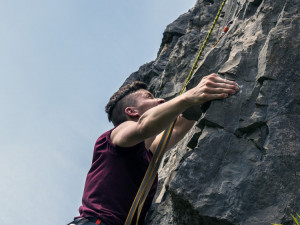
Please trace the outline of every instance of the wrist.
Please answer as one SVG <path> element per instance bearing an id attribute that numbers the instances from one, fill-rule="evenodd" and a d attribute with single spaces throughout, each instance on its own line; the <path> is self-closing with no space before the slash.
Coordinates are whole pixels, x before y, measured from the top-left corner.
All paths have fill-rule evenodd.
<path id="1" fill-rule="evenodd" d="M 196 105 L 199 105 L 199 103 L 195 101 L 195 97 L 188 92 L 186 92 L 179 96 L 180 97 L 181 97 L 182 104 L 185 109 L 185 110 Z"/>

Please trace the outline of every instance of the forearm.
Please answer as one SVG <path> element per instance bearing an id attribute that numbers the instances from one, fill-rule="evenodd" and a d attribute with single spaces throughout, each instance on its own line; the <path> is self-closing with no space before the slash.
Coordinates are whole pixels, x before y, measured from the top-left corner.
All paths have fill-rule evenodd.
<path id="1" fill-rule="evenodd" d="M 171 100 L 146 111 L 140 118 L 138 122 L 140 128 L 142 133 L 146 136 L 148 137 L 156 135 L 161 132 L 171 123 L 185 110 L 191 106 L 191 105 L 192 104 L 187 102 L 184 95 L 181 95 Z"/>

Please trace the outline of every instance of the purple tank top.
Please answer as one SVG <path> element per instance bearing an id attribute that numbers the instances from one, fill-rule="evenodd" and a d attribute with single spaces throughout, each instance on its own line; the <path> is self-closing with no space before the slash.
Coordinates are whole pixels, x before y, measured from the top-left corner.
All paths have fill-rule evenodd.
<path id="1" fill-rule="evenodd" d="M 138 144 L 130 148 L 119 147 L 113 144 L 110 138 L 111 130 L 100 136 L 97 140 L 95 145 L 92 164 L 87 176 L 82 201 L 82 206 L 79 208 L 80 216 L 100 218 L 101 220 L 109 225 L 122 225 L 124 224 L 133 201 L 152 157 L 152 153 L 145 148 L 144 142 Z M 139 224 L 143 224 L 144 219 L 154 197 L 157 187 L 157 176 L 149 193 L 140 217 Z"/>

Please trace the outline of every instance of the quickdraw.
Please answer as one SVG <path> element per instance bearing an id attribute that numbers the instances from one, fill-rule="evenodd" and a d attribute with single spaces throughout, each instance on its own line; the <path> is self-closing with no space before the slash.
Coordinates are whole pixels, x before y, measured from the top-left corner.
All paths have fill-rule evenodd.
<path id="1" fill-rule="evenodd" d="M 222 32 L 218 40 L 214 43 L 213 48 L 215 47 L 227 32 L 229 30 L 230 26 L 233 22 L 234 21 L 230 21 L 225 27 Z"/>
<path id="2" fill-rule="evenodd" d="M 164 132 L 159 144 L 156 149 L 154 153 L 153 157 L 149 165 L 145 175 L 137 193 L 131 207 L 124 225 L 129 225 L 131 224 L 136 211 L 137 209 L 137 214 L 136 225 L 139 224 L 138 223 L 143 206 L 150 190 L 157 174 L 159 166 L 165 152 L 172 133 L 174 127 L 177 120 L 174 120 Z M 202 54 L 206 46 L 206 44 L 215 26 L 215 25 L 219 18 L 221 12 L 227 0 L 223 0 L 218 12 L 210 29 L 202 46 L 198 55 L 188 76 L 179 95 L 183 94 L 186 88 L 187 84 L 191 78 Z"/>

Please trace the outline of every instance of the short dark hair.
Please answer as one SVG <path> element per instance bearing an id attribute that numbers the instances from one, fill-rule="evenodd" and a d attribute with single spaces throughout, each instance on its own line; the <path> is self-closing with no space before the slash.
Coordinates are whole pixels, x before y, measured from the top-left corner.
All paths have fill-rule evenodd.
<path id="1" fill-rule="evenodd" d="M 107 104 L 105 108 L 105 110 L 108 115 L 108 120 L 110 121 L 116 126 L 128 120 L 127 119 L 125 112 L 125 108 L 129 106 L 131 106 L 135 103 L 134 99 L 126 98 L 129 95 L 141 89 L 143 89 L 147 90 L 147 84 L 143 82 L 139 81 L 135 81 L 122 87 L 116 92 L 114 93 Z"/>

